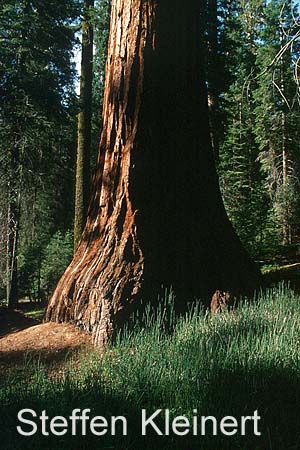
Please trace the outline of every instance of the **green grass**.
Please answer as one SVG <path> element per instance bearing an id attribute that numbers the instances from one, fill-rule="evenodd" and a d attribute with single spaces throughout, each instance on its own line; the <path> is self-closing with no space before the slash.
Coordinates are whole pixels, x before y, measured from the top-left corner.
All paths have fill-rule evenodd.
<path id="1" fill-rule="evenodd" d="M 93 449 L 140 450 L 144 449 L 203 450 L 300 450 L 300 298 L 287 288 L 281 286 L 262 295 L 251 305 L 245 302 L 234 312 L 212 317 L 195 306 L 185 318 L 175 319 L 170 301 L 163 302 L 155 315 L 148 307 L 145 320 L 139 320 L 134 330 L 123 333 L 114 347 L 109 348 L 101 355 L 93 352 L 82 359 L 79 366 L 69 366 L 64 376 L 58 379 L 49 378 L 45 368 L 28 363 L 21 372 L 1 386 L 0 393 L 1 408 L 0 417 L 2 435 L 0 442 L 6 450 L 31 449 Z M 246 436 L 208 436 L 160 437 L 153 434 L 142 437 L 140 431 L 141 408 L 153 412 L 158 408 L 169 408 L 173 416 L 184 414 L 191 418 L 193 409 L 198 409 L 198 415 L 213 415 L 217 417 L 251 415 L 257 409 L 262 419 L 260 427 L 262 437 L 254 437 L 250 429 Z M 33 408 L 39 415 L 44 408 L 50 416 L 58 415 L 69 416 L 73 408 L 90 408 L 93 415 L 125 415 L 128 420 L 128 435 L 112 437 L 76 436 L 50 437 L 20 437 L 15 430 L 17 413 L 22 408 Z"/>

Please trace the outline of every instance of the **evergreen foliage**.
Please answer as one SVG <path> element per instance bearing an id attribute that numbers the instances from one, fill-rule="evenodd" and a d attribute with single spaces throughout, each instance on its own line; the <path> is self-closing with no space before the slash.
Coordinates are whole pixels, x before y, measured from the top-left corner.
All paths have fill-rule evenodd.
<path id="1" fill-rule="evenodd" d="M 299 238 L 299 125 L 298 88 L 293 78 L 293 63 L 299 56 L 299 45 L 296 39 L 290 49 L 286 46 L 295 34 L 297 8 L 290 2 L 284 3 L 280 0 L 268 2 L 258 1 L 236 2 L 224 7 L 224 17 L 228 18 L 226 24 L 220 31 L 227 46 L 228 52 L 225 68 L 229 74 L 229 87 L 222 92 L 224 100 L 222 105 L 225 122 L 223 138 L 220 145 L 220 155 L 219 170 L 221 187 L 227 211 L 244 244 L 254 254 L 273 248 L 280 243 L 289 244 L 297 242 Z M 276 56 L 285 45 L 288 49 L 276 60 Z"/>
<path id="2" fill-rule="evenodd" d="M 47 299 L 52 292 L 56 285 L 58 280 L 71 260 L 73 255 L 73 235 L 69 230 L 63 235 L 61 231 L 57 231 L 52 237 L 44 251 L 40 270 L 41 276 L 41 285 L 44 291 L 44 298 Z"/>
<path id="3" fill-rule="evenodd" d="M 45 244 L 50 235 L 59 227 L 70 226 L 70 214 L 66 205 L 66 193 L 72 185 L 72 169 L 70 163 L 73 158 L 73 149 L 74 107 L 75 103 L 74 84 L 74 66 L 71 62 L 75 43 L 75 33 L 74 22 L 78 14 L 78 4 L 72 0 L 61 2 L 57 0 L 45 1 L 3 1 L 0 11 L 0 52 L 3 57 L 0 67 L 0 100 L 1 104 L 0 117 L 0 155 L 1 167 L 0 171 L 1 195 L 1 226 L 6 237 L 7 252 L 1 254 L 1 270 L 6 273 L 1 282 L 7 285 L 15 285 L 14 297 L 17 297 L 17 260 L 21 258 L 23 267 L 30 248 Z M 18 298 L 10 298 L 15 302 Z"/>

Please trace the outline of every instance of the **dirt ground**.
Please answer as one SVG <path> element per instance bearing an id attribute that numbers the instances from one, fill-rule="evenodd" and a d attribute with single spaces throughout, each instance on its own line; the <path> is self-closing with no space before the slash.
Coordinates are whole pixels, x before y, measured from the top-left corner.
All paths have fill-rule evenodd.
<path id="1" fill-rule="evenodd" d="M 14 368 L 22 366 L 25 360 L 37 360 L 53 366 L 64 362 L 80 352 L 87 351 L 92 345 L 90 336 L 69 324 L 43 323 L 39 320 L 28 317 L 21 311 L 17 310 L 8 310 L 5 308 L 0 308 L 0 377 Z"/>

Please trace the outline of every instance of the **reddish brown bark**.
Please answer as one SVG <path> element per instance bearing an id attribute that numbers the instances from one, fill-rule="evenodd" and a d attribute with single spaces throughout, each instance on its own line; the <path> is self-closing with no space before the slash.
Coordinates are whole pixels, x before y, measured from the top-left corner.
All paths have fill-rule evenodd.
<path id="1" fill-rule="evenodd" d="M 191 0 L 188 4 L 178 0 L 173 1 L 171 8 L 164 0 L 114 0 L 112 6 L 112 11 L 103 114 L 103 130 L 100 142 L 98 168 L 94 181 L 94 191 L 82 240 L 72 262 L 61 279 L 48 305 L 46 320 L 71 321 L 92 333 L 94 342 L 100 345 L 107 342 L 110 336 L 139 304 L 141 297 L 152 298 L 162 287 L 173 287 L 179 303 L 204 295 L 211 295 L 216 289 L 229 290 L 235 286 L 249 288 L 259 280 L 258 272 L 242 248 L 226 216 L 218 186 L 210 143 L 207 108 L 207 98 L 202 75 L 202 58 L 199 50 L 201 1 Z"/>

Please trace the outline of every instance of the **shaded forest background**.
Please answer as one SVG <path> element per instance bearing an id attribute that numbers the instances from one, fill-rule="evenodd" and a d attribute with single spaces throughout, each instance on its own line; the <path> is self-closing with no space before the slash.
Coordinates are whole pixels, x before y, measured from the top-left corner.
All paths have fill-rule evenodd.
<path id="1" fill-rule="evenodd" d="M 48 298 L 73 255 L 73 238 L 76 152 L 77 146 L 77 116 L 82 106 L 76 91 L 78 84 L 74 55 L 80 47 L 80 33 L 82 18 L 82 3 L 76 0 L 14 1 L 4 1 L 0 10 L 0 206 L 0 300 L 14 304 L 20 299 L 43 300 Z M 280 255 L 297 256 L 300 242 L 300 196 L 299 173 L 300 168 L 299 85 L 298 81 L 300 22 L 297 3 L 274 0 L 267 3 L 261 0 L 239 1 L 207 0 L 202 22 L 203 41 L 199 43 L 205 67 L 212 142 L 219 175 L 221 190 L 228 214 L 244 245 L 255 259 L 267 262 Z M 101 127 L 101 110 L 109 23 L 110 1 L 98 0 L 90 10 L 88 19 L 94 28 L 94 61 L 93 72 L 91 150 L 90 166 L 92 174 L 95 164 Z"/>

